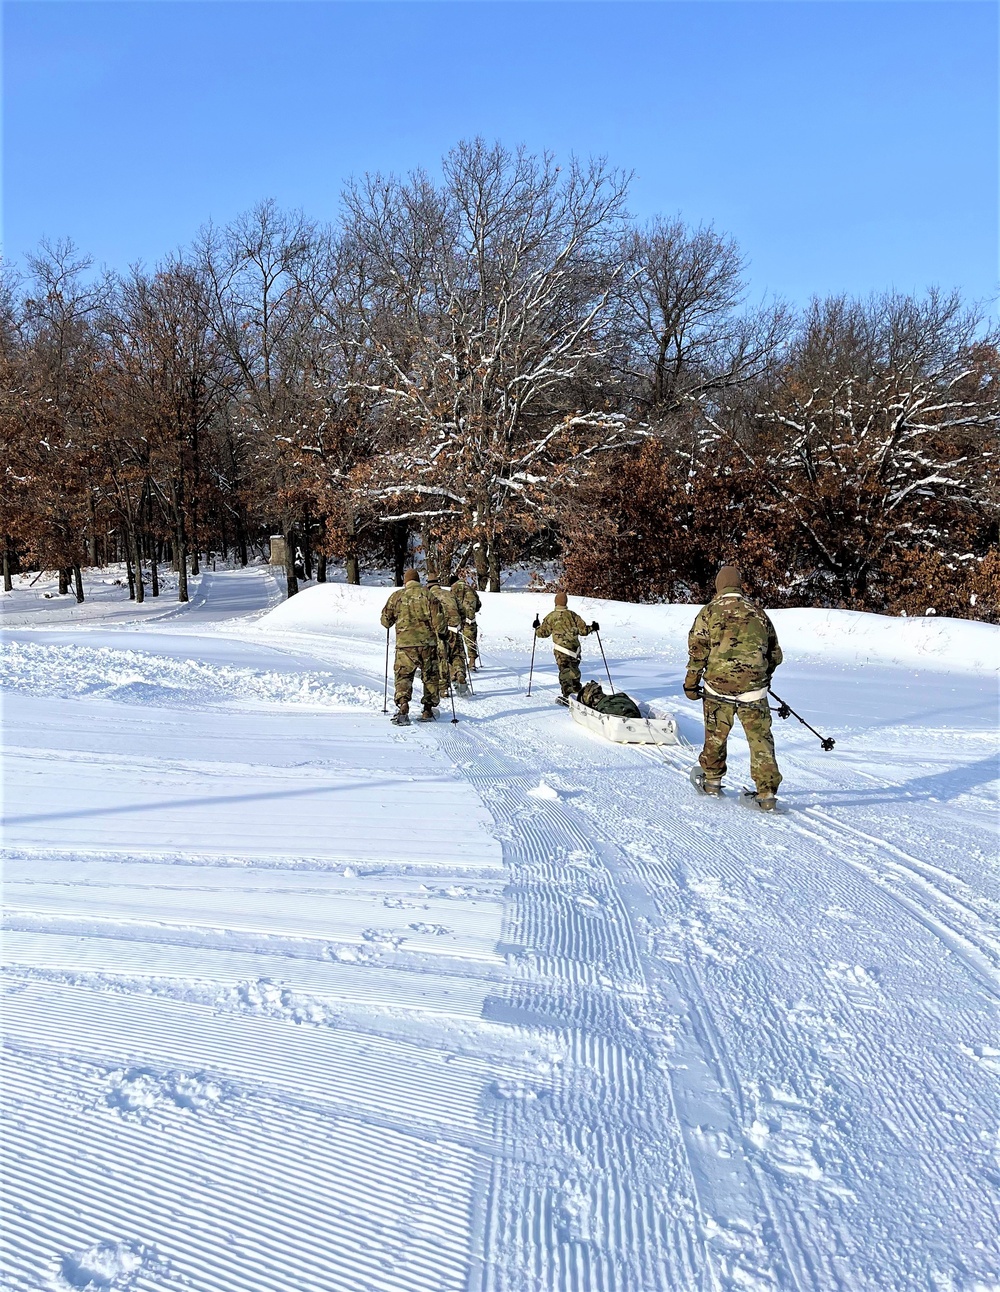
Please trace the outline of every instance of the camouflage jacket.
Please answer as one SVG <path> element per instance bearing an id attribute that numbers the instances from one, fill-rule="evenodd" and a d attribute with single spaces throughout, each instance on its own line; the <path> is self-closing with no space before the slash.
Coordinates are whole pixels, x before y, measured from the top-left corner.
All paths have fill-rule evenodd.
<path id="1" fill-rule="evenodd" d="M 477 592 L 462 580 L 457 580 L 450 588 L 455 597 L 464 621 L 471 621 L 482 608 L 481 600 Z"/>
<path id="2" fill-rule="evenodd" d="M 701 679 L 713 690 L 726 696 L 736 696 L 766 688 L 774 671 L 782 661 L 782 654 L 773 625 L 766 613 L 740 592 L 727 591 L 716 596 L 699 613 L 689 634 L 688 680 Z"/>
<path id="3" fill-rule="evenodd" d="M 461 629 L 462 615 L 457 598 L 450 587 L 445 587 L 435 584 L 428 588 L 428 595 L 436 599 L 442 608 L 447 628 L 457 630 Z"/>
<path id="4" fill-rule="evenodd" d="M 579 658 L 580 652 L 579 637 L 588 635 L 591 630 L 589 625 L 576 613 L 567 607 L 558 607 L 546 616 L 537 630 L 537 636 L 541 638 L 551 637 L 555 647 L 565 653 L 571 654 Z"/>
<path id="5" fill-rule="evenodd" d="M 395 625 L 397 646 L 406 647 L 426 646 L 434 643 L 435 639 L 447 629 L 447 620 L 440 602 L 418 583 L 410 582 L 390 595 L 381 616 L 382 626 L 387 629 Z"/>

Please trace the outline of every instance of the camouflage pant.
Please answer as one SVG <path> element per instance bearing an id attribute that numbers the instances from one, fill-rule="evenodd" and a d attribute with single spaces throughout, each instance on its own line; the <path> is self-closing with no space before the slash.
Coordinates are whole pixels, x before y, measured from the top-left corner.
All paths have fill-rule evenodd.
<path id="1" fill-rule="evenodd" d="M 738 715 L 750 748 L 751 775 L 758 792 L 776 792 L 782 780 L 776 761 L 769 704 L 766 698 L 756 702 L 737 705 L 706 696 L 704 700 L 705 743 L 699 761 L 708 778 L 721 778 L 726 772 L 727 741 L 735 720 Z"/>
<path id="2" fill-rule="evenodd" d="M 396 706 L 403 712 L 407 712 L 412 695 L 415 673 L 420 672 L 423 686 L 422 701 L 424 707 L 438 705 L 440 698 L 437 648 L 434 644 L 425 646 L 396 647 L 394 666 Z"/>
<path id="3" fill-rule="evenodd" d="M 562 696 L 577 695 L 581 688 L 580 660 L 576 657 L 565 654 L 558 650 L 554 650 L 554 656 L 558 671 L 558 675 Z"/>
<path id="4" fill-rule="evenodd" d="M 463 630 L 468 657 L 468 661 L 471 667 L 475 668 L 478 663 L 478 625 L 475 619 L 464 621 Z"/>
<path id="5" fill-rule="evenodd" d="M 449 631 L 447 638 L 442 647 L 442 655 L 441 680 L 462 684 L 466 683 L 467 678 L 465 654 L 460 633 Z"/>

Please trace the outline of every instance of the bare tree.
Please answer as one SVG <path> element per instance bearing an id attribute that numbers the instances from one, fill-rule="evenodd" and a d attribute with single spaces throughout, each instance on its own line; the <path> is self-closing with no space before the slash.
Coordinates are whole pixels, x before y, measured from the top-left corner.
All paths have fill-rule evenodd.
<path id="1" fill-rule="evenodd" d="M 212 324 L 208 286 L 199 267 L 172 259 L 151 275 L 137 270 L 119 284 L 114 306 L 106 311 L 104 323 L 118 386 L 106 424 L 111 440 L 107 446 L 109 457 L 145 463 L 138 497 L 122 492 L 126 478 L 115 478 L 112 462 L 108 468 L 119 511 L 127 504 L 137 526 L 153 495 L 168 521 L 174 559 L 178 574 L 178 599 L 188 601 L 188 557 L 191 553 L 192 574 L 197 572 L 197 513 L 207 434 L 227 405 L 235 387 L 235 369 Z"/>
<path id="2" fill-rule="evenodd" d="M 712 226 L 691 229 L 680 220 L 655 220 L 644 230 L 631 231 L 626 240 L 627 273 L 621 276 L 616 302 L 627 341 L 622 351 L 626 372 L 644 415 L 655 417 L 678 410 L 685 401 L 701 399 L 757 378 L 789 333 L 793 322 L 792 312 L 779 303 L 747 309 L 746 264 L 734 241 L 716 233 Z"/>
<path id="3" fill-rule="evenodd" d="M 262 203 L 221 232 L 208 227 L 198 241 L 197 256 L 211 296 L 215 326 L 239 372 L 244 416 L 255 425 L 261 452 L 257 465 L 273 486 L 276 509 L 280 511 L 286 552 L 286 584 L 289 597 L 299 590 L 295 570 L 296 533 L 294 525 L 302 504 L 303 479 L 297 445 L 300 434 L 309 427 L 312 395 L 308 388 L 314 292 L 309 286 L 315 263 L 316 229 L 302 215 L 281 213 L 273 201 Z"/>
<path id="4" fill-rule="evenodd" d="M 375 389 L 388 414 L 408 428 L 407 444 L 385 458 L 368 495 L 388 504 L 384 520 L 447 521 L 472 542 L 480 583 L 499 589 L 501 539 L 505 529 L 538 513 L 559 479 L 597 453 L 625 441 L 625 419 L 601 405 L 577 408 L 566 401 L 579 369 L 603 354 L 602 323 L 621 264 L 611 258 L 620 240 L 627 180 L 599 162 L 560 169 L 549 154 L 539 157 L 477 142 L 460 145 L 444 161 L 444 182 L 438 189 L 421 173 L 404 182 L 372 176 L 347 192 L 348 230 L 371 269 L 372 284 L 362 314 L 365 338 L 375 349 L 384 372 Z"/>

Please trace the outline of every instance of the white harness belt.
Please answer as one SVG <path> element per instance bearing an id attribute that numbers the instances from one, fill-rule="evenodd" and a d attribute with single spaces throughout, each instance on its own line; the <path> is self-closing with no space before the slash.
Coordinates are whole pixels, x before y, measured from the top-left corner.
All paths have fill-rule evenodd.
<path id="1" fill-rule="evenodd" d="M 554 642 L 553 643 L 553 649 L 570 657 L 575 660 L 579 661 L 581 658 L 581 652 L 579 650 L 575 652 L 567 648 L 561 646 Z"/>
<path id="2" fill-rule="evenodd" d="M 727 702 L 750 703 L 764 699 L 768 693 L 768 687 L 735 695 L 725 695 L 713 689 L 704 679 L 702 685 L 705 691 L 714 697 Z"/>

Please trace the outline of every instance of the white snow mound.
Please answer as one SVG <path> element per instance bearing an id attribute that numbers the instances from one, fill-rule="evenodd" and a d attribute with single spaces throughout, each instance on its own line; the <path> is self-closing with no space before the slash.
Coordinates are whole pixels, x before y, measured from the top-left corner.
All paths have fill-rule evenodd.
<path id="1" fill-rule="evenodd" d="M 786 656 L 798 660 L 955 671 L 982 674 L 996 673 L 1000 667 L 1000 628 L 985 623 L 932 616 L 918 618 L 892 617 L 845 610 L 806 608 L 770 611 Z M 387 588 L 327 583 L 306 589 L 262 617 L 256 627 L 263 633 L 303 632 L 339 636 L 385 637 L 378 618 L 389 594 Z M 683 662 L 686 654 L 687 635 L 699 607 L 695 605 L 641 605 L 591 598 L 570 598 L 570 605 L 588 621 L 597 620 L 605 646 L 620 658 L 658 652 Z M 508 591 L 495 594 L 480 592 L 483 606 L 479 619 L 484 650 L 520 647 L 530 650 L 533 617 L 545 615 L 553 606 L 552 594 Z"/>

